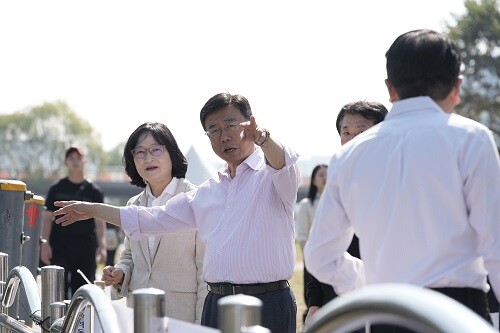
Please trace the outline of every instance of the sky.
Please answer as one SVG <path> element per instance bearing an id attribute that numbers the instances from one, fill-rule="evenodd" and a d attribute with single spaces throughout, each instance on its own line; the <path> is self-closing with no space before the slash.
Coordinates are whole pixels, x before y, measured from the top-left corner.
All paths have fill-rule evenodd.
<path id="1" fill-rule="evenodd" d="M 223 1 L 219 0 L 165 1 L 92 0 L 82 1 L 19 1 L 0 1 L 0 114 L 9 114 L 48 102 L 63 101 L 83 119 L 89 122 L 100 136 L 104 149 L 108 150 L 125 141 L 135 128 L 147 121 L 163 122 L 170 128 L 184 153 L 192 146 L 206 159 L 216 158 L 199 122 L 199 111 L 208 99 L 219 92 L 241 94 L 248 98 L 258 124 L 268 129 L 272 137 L 298 151 L 303 160 L 317 155 L 330 156 L 341 145 L 335 126 L 336 117 L 342 105 L 357 100 L 376 100 L 390 108 L 385 83 L 385 53 L 396 37 L 410 30 L 428 28 L 443 32 L 446 22 L 454 23 L 452 14 L 464 14 L 463 0 L 408 0 L 309 1 L 281 0 Z"/>

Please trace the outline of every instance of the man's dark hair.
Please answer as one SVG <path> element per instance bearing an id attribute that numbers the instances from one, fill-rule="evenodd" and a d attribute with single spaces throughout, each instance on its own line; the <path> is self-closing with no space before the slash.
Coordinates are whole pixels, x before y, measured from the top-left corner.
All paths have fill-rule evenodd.
<path id="1" fill-rule="evenodd" d="M 137 145 L 141 137 L 145 134 L 150 133 L 152 137 L 156 140 L 158 144 L 165 146 L 170 156 L 172 167 L 172 177 L 185 178 L 186 173 L 187 171 L 188 163 L 186 158 L 181 151 L 173 135 L 169 129 L 165 124 L 156 122 L 146 122 L 138 127 L 130 136 L 125 145 L 122 160 L 126 173 L 131 179 L 130 184 L 143 188 L 147 185 L 139 174 L 135 165 L 132 151 Z"/>
<path id="2" fill-rule="evenodd" d="M 228 93 L 219 93 L 212 97 L 207 101 L 203 107 L 200 112 L 200 120 L 204 130 L 206 130 L 205 125 L 205 120 L 207 116 L 225 107 L 229 106 L 233 106 L 239 109 L 245 120 L 249 120 L 252 113 L 250 105 L 248 101 L 244 96 L 240 95 L 232 95 Z"/>
<path id="3" fill-rule="evenodd" d="M 374 125 L 375 125 L 383 121 L 388 112 L 388 111 L 384 105 L 378 102 L 372 101 L 358 101 L 356 102 L 349 103 L 343 106 L 337 117 L 336 123 L 336 127 L 339 134 L 341 133 L 341 123 L 345 116 L 349 114 L 352 115 L 359 115 L 371 120 L 373 120 Z"/>
<path id="4" fill-rule="evenodd" d="M 460 73 L 461 59 L 459 50 L 456 44 L 444 35 L 432 30 L 423 29 L 408 32 L 399 36 L 393 43 L 386 53 L 386 61 L 387 78 L 393 84 L 400 99 L 421 96 L 429 96 L 435 101 L 440 101 L 445 99 L 451 91 Z"/>

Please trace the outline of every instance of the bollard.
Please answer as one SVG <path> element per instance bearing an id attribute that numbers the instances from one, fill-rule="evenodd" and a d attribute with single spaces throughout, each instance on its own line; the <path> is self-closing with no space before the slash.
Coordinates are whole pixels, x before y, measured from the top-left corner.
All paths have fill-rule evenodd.
<path id="1" fill-rule="evenodd" d="M 64 268 L 59 266 L 49 265 L 41 268 L 41 308 L 42 328 L 49 332 L 50 326 L 51 304 L 55 302 L 64 302 Z"/>
<path id="2" fill-rule="evenodd" d="M 41 226 L 45 209 L 45 201 L 41 196 L 33 195 L 32 197 L 25 199 L 24 221 L 23 230 L 23 236 L 26 241 L 22 243 L 21 256 L 21 264 L 29 270 L 36 280 L 38 274 Z M 29 314 L 20 309 L 18 312 L 20 319 L 24 320 L 27 326 L 32 327 L 33 322 Z M 25 293 L 21 293 L 20 298 L 21 304 L 25 304 L 27 302 Z"/>
<path id="3" fill-rule="evenodd" d="M 163 332 L 165 329 L 163 324 L 165 315 L 165 292 L 162 290 L 154 288 L 143 288 L 133 291 L 134 317 L 134 332 L 138 333 L 141 332 Z"/>
<path id="4" fill-rule="evenodd" d="M 21 265 L 21 245 L 23 240 L 23 236 L 22 232 L 24 216 L 23 217 L 25 195 L 26 191 L 26 184 L 20 181 L 10 180 L 0 180 L 0 251 L 9 254 L 9 261 L 8 272 L 14 267 Z"/>
<path id="5" fill-rule="evenodd" d="M 222 333 L 240 333 L 243 326 L 249 327 L 261 324 L 261 315 L 262 301 L 255 297 L 241 294 L 223 297 L 218 301 L 219 315 L 219 328 Z"/>
<path id="6" fill-rule="evenodd" d="M 66 303 L 62 302 L 53 302 L 50 306 L 50 327 L 57 320 L 65 316 L 66 314 L 67 307 Z"/>
<path id="7" fill-rule="evenodd" d="M 22 250 L 21 246 L 25 239 L 23 234 L 24 208 L 24 201 L 27 196 L 31 195 L 31 192 L 26 192 L 26 183 L 16 180 L 6 180 L 0 179 L 0 251 L 9 254 L 8 267 L 8 273 L 16 266 L 21 266 L 21 254 Z M 17 300 L 14 305 L 7 309 L 7 314 L 16 319 L 18 315 L 18 307 L 19 303 Z M 18 300 L 20 298 L 16 296 Z"/>
<path id="8" fill-rule="evenodd" d="M 25 203 L 24 217 L 23 234 L 27 237 L 29 237 L 29 241 L 25 242 L 22 246 L 22 256 L 21 260 L 22 266 L 24 266 L 30 270 L 35 278 L 37 277 L 39 264 L 40 241 L 41 227 L 43 219 L 43 215 L 45 210 L 45 202 L 44 198 L 38 195 L 34 195 L 33 197 L 26 200 Z"/>
<path id="9" fill-rule="evenodd" d="M 272 332 L 268 329 L 264 327 L 259 325 L 254 325 L 256 326 L 243 326 L 241 329 L 241 333 L 270 333 Z"/>

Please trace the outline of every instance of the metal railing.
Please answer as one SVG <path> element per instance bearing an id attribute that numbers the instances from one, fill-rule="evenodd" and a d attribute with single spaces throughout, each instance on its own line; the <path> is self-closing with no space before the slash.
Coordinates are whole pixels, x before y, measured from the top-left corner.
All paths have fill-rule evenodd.
<path id="1" fill-rule="evenodd" d="M 34 333 L 38 331 L 9 316 L 6 310 L 16 302 L 19 291 L 24 291 L 28 301 L 28 310 L 34 323 L 40 325 L 43 331 L 54 333 L 76 332 L 83 315 L 87 315 L 89 307 L 97 317 L 100 324 L 100 333 L 120 333 L 117 316 L 111 301 L 102 288 L 96 285 L 88 284 L 81 287 L 77 290 L 68 305 L 63 299 L 64 275 L 64 268 L 57 266 L 46 266 L 41 268 L 41 298 L 40 300 L 37 282 L 28 268 L 21 266 L 15 266 L 5 278 L 8 254 L 0 253 L 0 299 L 3 311 L 0 315 L 0 333 Z M 210 332 L 233 333 L 270 333 L 270 331 L 260 325 L 261 318 L 260 314 L 262 305 L 261 301 L 254 297 L 243 295 L 235 295 L 226 297 L 219 302 L 221 330 L 208 329 L 195 324 L 185 323 L 193 327 Z M 153 288 L 146 288 L 133 291 L 134 303 L 134 332 L 140 333 L 166 331 L 165 323 L 165 291 Z M 84 332 L 94 332 L 93 319 L 91 325 L 85 328 Z"/>
<path id="2" fill-rule="evenodd" d="M 57 319 L 51 327 L 51 332 L 74 332 L 77 324 L 87 306 L 91 304 L 99 320 L 101 327 L 103 333 L 121 333 L 118 329 L 118 324 L 116 314 L 111 304 L 109 299 L 101 288 L 95 285 L 89 284 L 80 287 L 72 298 L 69 309 L 66 315 L 60 330 L 58 329 L 60 324 Z"/>
<path id="3" fill-rule="evenodd" d="M 306 333 L 346 333 L 365 327 L 365 323 L 394 325 L 420 332 L 437 333 L 483 333 L 498 332 L 490 324 L 466 307 L 450 298 L 431 290 L 405 284 L 382 284 L 367 287 L 336 298 L 319 310 L 305 328 Z M 120 332 L 117 316 L 111 301 L 101 287 L 90 284 L 80 287 L 68 304 L 63 301 L 63 281 L 64 269 L 58 266 L 44 266 L 41 272 L 41 300 L 36 281 L 28 268 L 20 266 L 14 267 L 5 279 L 4 265 L 7 265 L 4 254 L 0 254 L 0 280 L 0 296 L 2 313 L 0 313 L 0 332 L 35 333 L 36 331 L 22 322 L 8 315 L 6 310 L 14 304 L 18 290 L 25 290 L 30 317 L 46 331 L 53 333 L 65 333 L 74 332 L 83 315 L 90 309 L 97 317 L 101 333 L 116 333 Z M 219 301 L 219 330 L 196 326 L 198 331 L 205 330 L 223 333 L 270 333 L 268 329 L 260 326 L 262 302 L 255 297 L 244 295 L 233 295 L 225 297 Z M 165 291 L 152 288 L 145 288 L 134 291 L 133 332 L 163 332 L 167 330 L 165 318 Z M 93 332 L 92 324 L 84 332 Z"/>
<path id="4" fill-rule="evenodd" d="M 307 326 L 305 332 L 310 333 L 347 333 L 365 327 L 365 323 L 376 324 L 387 324 L 399 326 L 416 332 L 439 333 L 482 333 L 499 332 L 482 318 L 468 308 L 454 300 L 438 292 L 428 289 L 405 284 L 381 284 L 369 286 L 334 299 L 316 312 L 312 320 Z"/>
<path id="5" fill-rule="evenodd" d="M 24 288 L 28 303 L 28 307 L 29 313 L 39 321 L 41 321 L 41 303 L 38 291 L 37 283 L 29 269 L 22 266 L 17 266 L 11 270 L 7 278 L 5 290 L 2 299 L 2 305 L 5 309 L 11 307 L 14 303 L 20 283 L 24 286 Z"/>

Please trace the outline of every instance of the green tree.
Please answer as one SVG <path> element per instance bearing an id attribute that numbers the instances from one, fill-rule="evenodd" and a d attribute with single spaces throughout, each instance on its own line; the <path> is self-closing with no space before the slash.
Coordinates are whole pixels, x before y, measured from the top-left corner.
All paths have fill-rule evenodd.
<path id="1" fill-rule="evenodd" d="M 106 152 L 101 161 L 101 165 L 104 166 L 110 166 L 114 167 L 121 166 L 122 164 L 122 157 L 125 144 L 125 142 L 122 142 L 110 150 Z"/>
<path id="2" fill-rule="evenodd" d="M 462 102 L 456 109 L 457 113 L 481 122 L 490 128 L 494 134 L 500 148 L 500 81 L 499 77 L 500 65 L 500 13 L 498 0 L 466 0 L 464 4 L 466 11 L 462 16 L 454 15 L 455 25 L 447 25 L 446 32 L 450 38 L 456 41 L 460 47 L 463 60 L 465 66 L 463 74 L 464 79 L 461 92 Z"/>
<path id="3" fill-rule="evenodd" d="M 66 171 L 63 166 L 64 154 L 68 146 L 74 144 L 84 149 L 90 164 L 88 166 L 97 170 L 103 153 L 100 139 L 88 122 L 81 119 L 72 111 L 66 103 L 60 101 L 53 103 L 48 103 L 22 111 L 0 116 L 0 170 L 7 170 L 14 177 L 21 180 L 28 179 L 37 180 L 58 177 Z"/>

